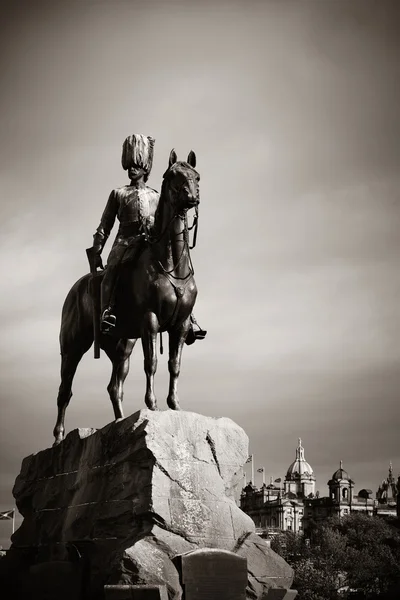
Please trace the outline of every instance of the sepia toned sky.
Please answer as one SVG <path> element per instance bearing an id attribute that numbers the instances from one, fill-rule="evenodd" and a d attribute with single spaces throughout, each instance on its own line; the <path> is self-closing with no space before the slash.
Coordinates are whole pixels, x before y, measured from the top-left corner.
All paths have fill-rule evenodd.
<path id="1" fill-rule="evenodd" d="M 52 445 L 60 362 L 58 341 L 61 307 L 69 288 L 88 269 L 85 255 L 111 189 L 128 183 L 120 164 L 122 141 L 134 131 L 156 137 L 154 168 L 149 183 L 159 190 L 172 146 L 182 160 L 194 149 L 201 178 L 200 226 L 197 246 L 192 255 L 199 292 L 195 314 L 208 333 L 206 340 L 184 349 L 179 389 L 182 408 L 207 415 L 231 417 L 247 431 L 257 467 L 264 466 L 268 477 L 283 477 L 294 457 L 298 436 L 302 437 L 306 457 L 314 469 L 321 496 L 327 493 L 326 483 L 342 459 L 358 490 L 366 486 L 375 492 L 392 459 L 395 476 L 400 473 L 399 427 L 400 423 L 400 43 L 398 39 L 400 8 L 396 0 L 209 1 L 59 0 L 28 2 L 8 1 L 2 17 L 0 139 L 1 228 L 0 241 L 0 399 L 0 511 L 13 508 L 12 487 L 23 457 Z M 91 349 L 79 365 L 65 427 L 103 427 L 113 416 L 106 389 L 111 371 L 107 357 L 94 361 Z M 144 407 L 144 376 L 140 344 L 134 352 L 125 393 L 126 415 Z M 162 409 L 167 393 L 167 356 L 160 359 L 155 388 Z M 0 544 L 8 547 L 9 523 L 0 522 Z"/>

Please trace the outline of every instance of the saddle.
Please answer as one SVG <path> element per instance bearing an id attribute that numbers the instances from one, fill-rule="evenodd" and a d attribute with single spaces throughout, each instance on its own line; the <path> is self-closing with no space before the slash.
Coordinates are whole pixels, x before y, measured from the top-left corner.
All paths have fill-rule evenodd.
<path id="1" fill-rule="evenodd" d="M 138 240 L 136 239 L 133 243 L 129 243 L 126 247 L 125 251 L 123 253 L 119 262 L 119 265 L 125 264 L 129 262 L 137 261 L 139 257 L 142 253 L 147 245 L 144 238 Z"/>

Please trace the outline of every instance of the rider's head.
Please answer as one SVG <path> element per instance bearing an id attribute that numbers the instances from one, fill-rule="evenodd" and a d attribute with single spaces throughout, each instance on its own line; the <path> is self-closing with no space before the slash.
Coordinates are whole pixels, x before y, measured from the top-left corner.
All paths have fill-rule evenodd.
<path id="1" fill-rule="evenodd" d="M 155 141 L 152 137 L 139 134 L 134 134 L 125 138 L 122 151 L 122 167 L 127 170 L 131 181 L 137 181 L 143 176 L 146 182 L 152 169 L 154 146 Z"/>
<path id="2" fill-rule="evenodd" d="M 128 175 L 131 182 L 134 182 L 139 181 L 142 177 L 146 183 L 148 177 L 148 175 L 144 169 L 136 165 L 132 164 L 128 169 Z"/>

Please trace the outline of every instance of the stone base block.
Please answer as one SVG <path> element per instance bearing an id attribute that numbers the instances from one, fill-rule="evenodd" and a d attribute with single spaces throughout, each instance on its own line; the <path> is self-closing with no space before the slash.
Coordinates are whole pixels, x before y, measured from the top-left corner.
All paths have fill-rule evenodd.
<path id="1" fill-rule="evenodd" d="M 77 552 L 84 563 L 83 582 L 89 600 L 102 598 L 105 585 L 141 585 L 166 586 L 169 600 L 181 600 L 182 590 L 178 571 L 173 561 L 176 556 L 205 547 L 230 551 L 247 560 L 248 576 L 248 593 L 254 600 L 260 599 L 270 587 L 291 587 L 293 570 L 256 535 L 253 520 L 237 506 L 235 499 L 242 483 L 242 468 L 248 457 L 248 437 L 242 429 L 228 418 L 213 418 L 182 411 L 152 411 L 145 409 L 100 430 L 82 429 L 72 431 L 61 444 L 25 458 L 13 491 L 17 506 L 25 521 L 12 537 L 13 568 L 16 573 L 28 548 L 30 559 L 24 559 L 24 569 L 46 562 L 76 560 Z"/>

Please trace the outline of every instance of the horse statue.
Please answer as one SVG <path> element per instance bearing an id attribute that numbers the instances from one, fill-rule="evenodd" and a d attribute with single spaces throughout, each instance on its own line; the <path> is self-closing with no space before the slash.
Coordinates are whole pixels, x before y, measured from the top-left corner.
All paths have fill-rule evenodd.
<path id="1" fill-rule="evenodd" d="M 182 350 L 190 325 L 190 318 L 197 294 L 193 267 L 190 255 L 189 232 L 187 214 L 189 209 L 199 207 L 199 173 L 195 170 L 196 162 L 195 152 L 191 151 L 186 162 L 178 161 L 174 149 L 170 155 L 168 168 L 164 175 L 152 234 L 146 238 L 143 249 L 133 261 L 128 258 L 121 263 L 116 292 L 116 306 L 117 322 L 113 334 L 99 334 L 99 344 L 112 362 L 112 375 L 107 388 L 112 404 L 116 420 L 123 418 L 123 385 L 129 370 L 130 356 L 137 340 L 141 337 L 143 349 L 146 380 L 145 404 L 151 410 L 157 410 L 157 402 L 154 390 L 154 378 L 157 366 L 156 340 L 158 332 L 169 332 L 169 355 L 168 366 L 170 378 L 167 404 L 170 409 L 180 410 L 177 387 L 180 370 Z M 101 275 L 87 274 L 77 281 L 70 290 L 63 305 L 60 335 L 61 361 L 61 380 L 57 400 L 58 414 L 54 431 L 55 445 L 63 440 L 65 432 L 64 422 L 66 410 L 72 396 L 72 383 L 78 364 L 94 342 L 95 302 L 91 287 L 94 278 Z"/>

